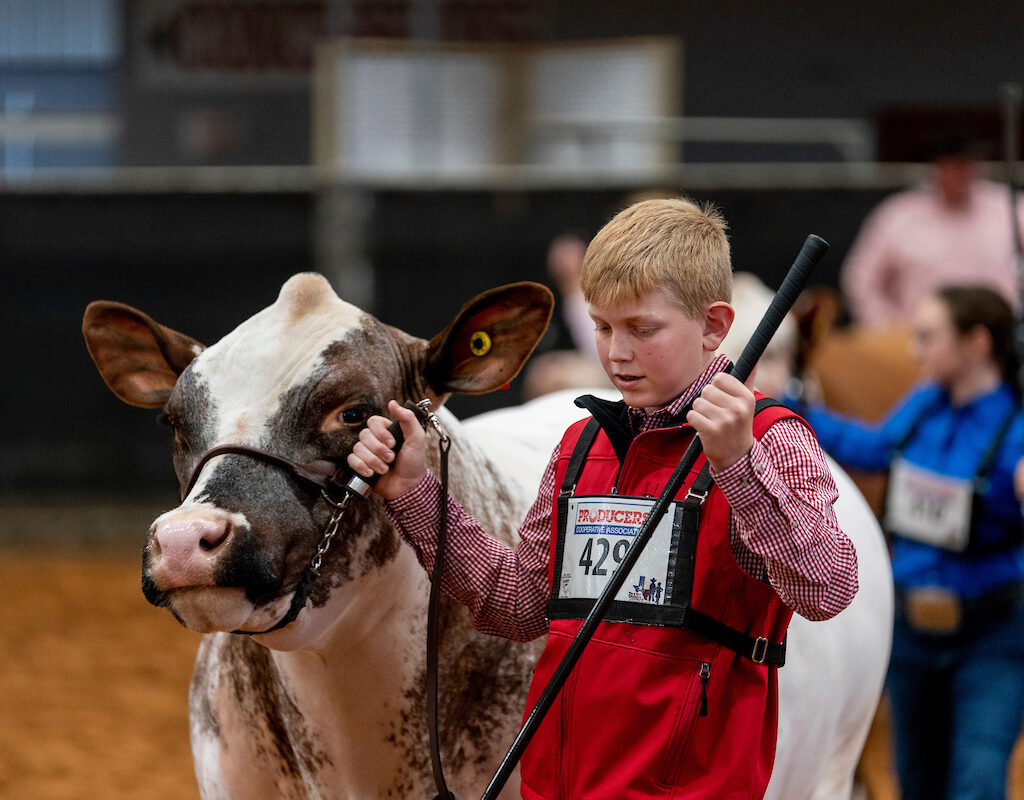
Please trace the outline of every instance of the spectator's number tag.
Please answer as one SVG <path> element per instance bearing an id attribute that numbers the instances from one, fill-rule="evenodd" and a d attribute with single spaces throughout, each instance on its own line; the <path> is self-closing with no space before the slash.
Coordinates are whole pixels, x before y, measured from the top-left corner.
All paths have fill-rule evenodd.
<path id="1" fill-rule="evenodd" d="M 579 598 L 594 599 L 598 598 L 630 547 L 654 504 L 654 499 L 619 496 L 569 497 L 558 594 L 559 599 Z M 673 521 L 677 504 L 673 503 L 663 516 L 615 599 L 626 602 L 665 605 L 670 592 L 666 580 L 669 570 L 670 554 L 673 550 Z"/>
<path id="2" fill-rule="evenodd" d="M 972 480 L 951 478 L 909 463 L 901 457 L 897 457 L 891 467 L 887 497 L 885 523 L 888 530 L 901 536 L 956 552 L 963 551 L 969 541 L 974 484 Z"/>

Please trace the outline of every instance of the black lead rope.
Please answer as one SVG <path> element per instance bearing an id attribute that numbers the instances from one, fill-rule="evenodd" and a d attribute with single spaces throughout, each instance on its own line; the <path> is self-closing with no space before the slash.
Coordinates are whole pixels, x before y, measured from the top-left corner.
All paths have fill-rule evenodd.
<path id="1" fill-rule="evenodd" d="M 439 617 L 440 592 L 443 573 L 448 522 L 448 452 L 450 448 L 450 439 L 440 431 L 432 414 L 430 419 L 439 432 L 440 478 L 438 533 L 428 607 L 426 659 L 427 657 L 426 688 L 427 722 L 432 771 L 438 793 L 433 800 L 461 800 L 458 796 L 449 790 L 445 781 L 441 760 L 438 726 Z"/>

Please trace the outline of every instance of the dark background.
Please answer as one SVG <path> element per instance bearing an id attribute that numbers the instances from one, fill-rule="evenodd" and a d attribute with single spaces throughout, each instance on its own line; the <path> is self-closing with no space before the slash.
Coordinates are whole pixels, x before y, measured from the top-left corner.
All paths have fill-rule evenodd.
<path id="1" fill-rule="evenodd" d="M 274 299 L 282 282 L 293 273 L 315 268 L 316 193 L 238 191 L 51 189 L 4 180 L 0 182 L 0 261 L 4 290 L 0 328 L 6 363 L 0 375 L 0 498 L 53 494 L 175 492 L 166 433 L 153 412 L 125 407 L 106 389 L 88 357 L 80 333 L 81 312 L 92 299 L 116 299 L 142 308 L 163 323 L 210 344 Z M 317 35 L 360 32 L 401 38 L 429 29 L 440 37 L 522 41 L 669 35 L 684 38 L 681 111 L 697 116 L 862 118 L 874 126 L 878 156 L 895 161 L 914 159 L 913 119 L 971 118 L 998 161 L 1001 85 L 1024 79 L 1024 3 L 1000 0 L 970 3 L 664 2 L 444 2 L 430 24 L 416 16 L 423 3 L 306 3 L 302 21 Z M 116 3 L 118 41 L 109 60 L 86 65 L 0 59 L 0 91 L 29 87 L 37 94 L 37 109 L 113 111 L 124 121 L 116 149 L 36 154 L 58 165 L 159 166 L 308 163 L 310 156 L 309 64 L 223 66 L 178 63 L 175 80 L 165 79 L 140 62 L 140 53 L 172 58 L 185 14 L 204 10 L 202 3 L 178 3 L 180 13 L 155 34 L 147 3 Z M 526 279 L 547 281 L 543 259 L 551 237 L 569 228 L 594 232 L 640 185 L 596 190 L 460 191 L 372 191 L 365 250 L 374 270 L 374 314 L 416 335 L 430 337 L 475 293 L 500 283 Z M 893 186 L 823 189 L 691 189 L 684 184 L 664 187 L 718 203 L 730 224 L 734 263 L 776 287 L 808 233 L 817 233 L 833 245 L 811 282 L 835 286 L 840 265 L 865 215 Z M 211 109 L 237 120 L 237 138 L 220 150 L 196 154 L 180 143 L 181 121 Z M 516 384 L 506 392 L 451 404 L 462 415 L 519 400 Z M 725 154 L 728 160 L 772 157 L 746 148 Z M 268 14 L 278 3 L 249 3 Z"/>

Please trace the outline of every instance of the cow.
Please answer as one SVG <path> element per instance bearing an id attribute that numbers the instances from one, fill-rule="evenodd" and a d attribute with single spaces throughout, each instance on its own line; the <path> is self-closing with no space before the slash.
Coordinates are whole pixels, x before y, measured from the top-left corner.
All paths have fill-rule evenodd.
<path id="1" fill-rule="evenodd" d="M 190 732 L 201 796 L 367 798 L 433 796 L 425 723 L 423 643 L 428 583 L 410 548 L 402 546 L 375 495 L 349 506 L 317 581 L 293 623 L 269 632 L 288 612 L 297 582 L 318 548 L 330 511 L 314 492 L 276 464 L 233 451 L 202 460 L 214 446 L 241 443 L 300 463 L 336 462 L 348 451 L 366 417 L 391 400 L 431 399 L 438 407 L 451 392 L 485 392 L 507 383 L 529 355 L 550 316 L 550 295 L 535 285 L 517 284 L 485 293 L 465 305 L 452 322 L 429 342 L 407 335 L 340 300 L 322 277 L 303 273 L 286 282 L 276 302 L 208 348 L 129 307 L 107 302 L 90 304 L 82 327 L 100 373 L 117 396 L 134 405 L 162 409 L 173 429 L 175 466 L 183 491 L 182 504 L 155 520 L 144 547 L 143 574 L 145 596 L 203 634 L 190 689 Z M 888 649 L 892 596 L 883 542 L 874 517 L 840 474 L 839 519 L 859 549 L 862 591 L 849 609 L 825 624 L 794 619 L 789 639 L 791 656 L 780 674 L 780 739 L 769 797 L 794 800 L 848 797 L 856 760 L 880 692 Z M 472 633 L 464 610 L 447 605 L 443 613 L 441 739 L 448 784 L 466 798 L 479 797 L 518 727 L 537 644 L 521 645 Z M 452 439 L 451 492 L 496 535 L 510 544 L 560 433 L 580 412 L 567 396 L 554 395 L 461 422 L 439 407 L 440 424 Z"/>
<path id="2" fill-rule="evenodd" d="M 348 506 L 303 608 L 291 624 L 270 630 L 287 613 L 299 582 L 322 542 L 333 508 L 312 488 L 272 463 L 235 453 L 214 457 L 192 476 L 204 452 L 223 444 L 252 446 L 308 465 L 345 459 L 367 417 L 382 410 L 389 399 L 430 400 L 439 407 L 451 391 L 478 393 L 500 388 L 513 378 L 546 329 L 552 306 L 551 293 L 539 284 L 519 283 L 486 292 L 466 305 L 446 329 L 427 342 L 384 324 L 337 297 L 323 276 L 302 273 L 285 282 L 276 301 L 208 348 L 126 305 L 98 300 L 87 307 L 82 328 L 90 354 L 111 391 L 128 404 L 161 409 L 173 432 L 173 461 L 183 493 L 181 504 L 154 520 L 143 553 L 143 590 L 150 603 L 167 608 L 185 626 L 203 634 L 189 690 L 190 737 L 202 798 L 414 798 L 434 796 L 424 698 L 428 578 L 410 548 L 402 545 L 375 494 Z M 448 781 L 469 796 L 480 795 L 518 729 L 539 642 L 524 645 L 475 633 L 462 609 L 447 600 L 442 608 L 440 738 Z M 498 537 L 514 545 L 516 528 L 532 497 L 509 482 L 460 430 L 454 416 L 439 408 L 441 426 L 451 439 L 450 489 Z M 489 352 L 473 356 L 469 340 L 483 331 L 489 335 Z"/>

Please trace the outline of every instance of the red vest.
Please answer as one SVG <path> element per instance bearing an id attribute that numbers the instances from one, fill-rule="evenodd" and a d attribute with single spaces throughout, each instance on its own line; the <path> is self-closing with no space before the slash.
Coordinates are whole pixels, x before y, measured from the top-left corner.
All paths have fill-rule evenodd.
<path id="1" fill-rule="evenodd" d="M 763 664 L 685 628 L 602 621 L 522 757 L 522 794 L 525 800 L 639 800 L 649 798 L 762 798 L 771 773 L 777 733 L 777 667 Z M 736 564 L 729 539 L 729 505 L 720 491 L 714 486 L 702 507 L 698 532 L 691 607 L 748 636 L 782 643 L 792 612 L 769 585 L 751 577 Z M 600 430 L 578 478 L 575 495 L 605 495 L 614 488 L 624 496 L 659 496 L 693 435 L 690 425 L 648 431 L 635 437 L 621 466 L 606 433 Z M 530 712 L 581 624 L 581 619 L 551 619 L 548 643 L 536 666 L 525 713 Z M 571 454 L 588 420 L 570 426 L 560 446 L 555 487 L 561 487 Z M 755 416 L 754 433 L 758 438 L 774 422 L 793 413 L 774 406 Z M 707 460 L 701 455 L 676 498 L 682 499 Z M 548 579 L 552 579 L 559 530 L 553 513 L 552 555 Z"/>

